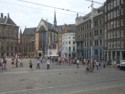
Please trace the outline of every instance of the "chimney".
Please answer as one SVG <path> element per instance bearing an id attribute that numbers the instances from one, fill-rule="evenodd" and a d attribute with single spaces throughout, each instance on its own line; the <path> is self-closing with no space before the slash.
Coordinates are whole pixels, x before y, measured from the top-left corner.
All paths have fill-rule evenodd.
<path id="1" fill-rule="evenodd" d="M 3 13 L 1 13 L 1 18 L 3 18 Z"/>
<path id="2" fill-rule="evenodd" d="M 8 19 L 10 17 L 8 12 Z"/>

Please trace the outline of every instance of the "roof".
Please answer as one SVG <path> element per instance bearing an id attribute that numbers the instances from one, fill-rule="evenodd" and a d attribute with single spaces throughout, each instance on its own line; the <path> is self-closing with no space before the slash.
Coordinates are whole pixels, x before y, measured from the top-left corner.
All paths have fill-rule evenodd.
<path id="1" fill-rule="evenodd" d="M 23 34 L 24 35 L 31 35 L 35 34 L 36 30 L 36 27 L 32 27 L 34 28 L 25 28 Z"/>
<path id="2" fill-rule="evenodd" d="M 4 16 L 3 18 L 3 14 L 1 14 L 2 16 L 0 18 L 0 24 L 5 24 L 10 25 L 17 26 L 14 22 L 8 15 L 8 17 Z"/>
<path id="3" fill-rule="evenodd" d="M 39 26 L 40 28 L 43 24 L 41 24 L 43 21 L 44 24 L 46 28 L 47 26 L 47 29 L 53 32 L 54 32 L 58 33 L 58 29 L 57 26 L 55 26 L 47 21 L 43 19 L 42 18 L 37 28 L 38 29 L 37 32 L 39 30 Z"/>
<path id="4" fill-rule="evenodd" d="M 59 24 L 58 29 L 62 29 L 66 27 L 67 28 L 72 31 L 75 31 L 76 27 L 75 29 L 75 24 L 63 24 L 65 25 L 60 25 Z"/>

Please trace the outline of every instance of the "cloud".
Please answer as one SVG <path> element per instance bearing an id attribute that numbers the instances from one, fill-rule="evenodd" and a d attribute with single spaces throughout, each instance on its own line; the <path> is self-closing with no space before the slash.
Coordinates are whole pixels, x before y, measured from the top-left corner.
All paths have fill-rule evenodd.
<path id="1" fill-rule="evenodd" d="M 54 9 L 37 5 L 32 4 L 28 3 L 21 2 L 17 0 L 1 0 L 0 5 L 1 6 L 0 8 L 1 12 L 5 13 L 6 16 L 8 12 L 9 13 L 11 18 L 13 19 L 15 23 L 23 29 L 24 29 L 25 26 L 30 27 L 36 27 L 41 19 L 42 18 L 46 20 L 47 18 L 49 22 L 53 23 L 54 15 Z M 82 16 L 88 13 L 92 10 L 87 7 L 91 5 L 91 2 L 90 2 L 83 0 L 36 0 L 38 1 L 34 0 L 28 0 L 26 1 L 35 2 L 41 4 L 51 6 L 53 6 L 70 10 L 72 10 L 80 12 L 85 13 L 85 14 L 79 14 L 82 15 Z M 57 8 L 57 24 L 60 25 L 65 23 L 69 24 L 70 23 L 75 24 L 76 13 L 71 12 L 67 11 L 59 10 Z M 99 4 L 95 4 L 94 7 L 98 7 L 100 6 Z M 99 2 L 101 1 L 99 0 L 95 0 Z M 106 0 L 102 0 L 103 3 Z"/>

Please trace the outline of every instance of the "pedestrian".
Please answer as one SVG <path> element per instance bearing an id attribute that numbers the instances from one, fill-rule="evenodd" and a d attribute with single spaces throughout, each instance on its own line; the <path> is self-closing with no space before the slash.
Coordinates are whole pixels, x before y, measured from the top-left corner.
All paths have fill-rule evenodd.
<path id="1" fill-rule="evenodd" d="M 36 69 L 40 69 L 40 59 L 37 59 L 37 64 Z"/>
<path id="2" fill-rule="evenodd" d="M 6 64 L 7 66 L 7 61 L 6 57 L 4 58 L 3 59 L 3 70 L 7 70 Z"/>
<path id="3" fill-rule="evenodd" d="M 30 71 L 33 71 L 33 66 L 31 58 L 29 61 L 29 65 Z"/>
<path id="4" fill-rule="evenodd" d="M 47 63 L 47 70 L 50 69 L 50 60 L 48 56 Z"/>
<path id="5" fill-rule="evenodd" d="M 80 60 L 78 58 L 76 62 L 77 68 L 79 68 L 79 66 Z"/>
<path id="6" fill-rule="evenodd" d="M 99 63 L 100 62 L 96 61 L 96 65 L 97 71 L 99 68 Z"/>
<path id="7" fill-rule="evenodd" d="M 11 63 L 13 69 L 14 67 L 14 58 L 12 58 L 12 62 Z"/>
<path id="8" fill-rule="evenodd" d="M 23 59 L 21 57 L 19 63 L 20 63 L 20 67 L 23 67 Z"/>
<path id="9" fill-rule="evenodd" d="M 18 66 L 18 59 L 16 57 L 15 65 L 17 69 Z"/>

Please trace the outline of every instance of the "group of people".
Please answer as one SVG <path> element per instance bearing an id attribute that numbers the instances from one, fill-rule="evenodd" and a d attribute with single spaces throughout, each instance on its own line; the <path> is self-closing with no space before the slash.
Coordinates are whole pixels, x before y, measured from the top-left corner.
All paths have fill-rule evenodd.
<path id="1" fill-rule="evenodd" d="M 7 60 L 4 56 L 3 58 L 0 58 L 0 71 L 2 71 L 7 70 L 6 63 L 7 65 Z"/>
<path id="2" fill-rule="evenodd" d="M 48 56 L 47 60 L 43 61 L 43 59 L 37 58 L 36 64 L 37 62 L 36 69 L 40 69 L 40 64 L 44 62 L 48 63 L 47 64 L 47 70 L 50 69 L 50 62 L 51 62 L 49 57 Z M 33 62 L 31 58 L 29 61 L 29 65 L 30 71 L 33 71 Z"/>
<path id="3" fill-rule="evenodd" d="M 14 68 L 17 67 L 15 68 L 22 67 L 23 67 L 23 61 L 22 60 L 24 59 L 20 58 L 12 58 L 11 64 L 13 69 Z"/>

